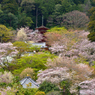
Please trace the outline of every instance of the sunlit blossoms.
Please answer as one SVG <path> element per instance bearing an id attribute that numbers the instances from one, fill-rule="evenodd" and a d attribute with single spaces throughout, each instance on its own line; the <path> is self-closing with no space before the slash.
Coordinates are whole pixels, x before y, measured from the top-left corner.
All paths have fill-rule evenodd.
<path id="1" fill-rule="evenodd" d="M 95 61 L 95 42 L 91 42 L 87 40 L 89 39 L 85 39 L 81 40 L 82 41 L 75 43 L 77 44 L 73 44 L 75 45 L 71 48 L 74 48 L 72 49 L 65 54 L 68 56 L 78 56 L 76 57 L 82 56 L 88 60 L 89 61 Z"/>
<path id="2" fill-rule="evenodd" d="M 26 27 L 24 28 L 24 27 L 21 27 L 20 29 L 17 29 L 18 32 L 20 32 L 19 35 L 17 35 L 17 37 L 19 41 L 33 41 L 33 42 L 38 42 L 44 39 L 44 36 L 38 31 L 37 30 L 33 31 L 33 29 L 29 29 L 29 27 Z M 18 34 L 18 33 L 17 34 Z"/>
<path id="3" fill-rule="evenodd" d="M 65 45 L 61 45 L 57 42 L 53 44 L 49 49 L 50 49 L 52 53 L 60 53 L 64 51 L 65 51 L 66 47 Z"/>
<path id="4" fill-rule="evenodd" d="M 7 60 L 8 61 L 7 57 L 8 58 L 7 56 L 11 57 L 17 54 L 18 52 L 16 49 L 16 47 L 13 47 L 13 44 L 9 42 L 10 43 L 0 43 L 0 64 L 3 64 L 4 66 L 4 62 Z"/>
<path id="5" fill-rule="evenodd" d="M 79 93 L 81 94 L 79 95 L 95 95 L 95 79 L 93 79 L 89 81 L 89 80 L 84 81 L 79 84 L 80 89 Z"/>
<path id="6" fill-rule="evenodd" d="M 13 76 L 11 72 L 8 72 L 4 71 L 3 75 L 0 71 L 0 83 L 12 83 L 13 81 L 14 76 Z"/>
<path id="7" fill-rule="evenodd" d="M 40 71 L 40 73 L 38 75 L 37 83 L 41 84 L 41 83 L 45 81 L 49 81 L 53 83 L 58 83 L 62 81 L 62 80 L 69 79 L 71 78 L 69 72 L 68 74 L 69 69 L 65 67 L 64 68 L 58 67 L 50 69 L 49 69 L 42 71 Z"/>

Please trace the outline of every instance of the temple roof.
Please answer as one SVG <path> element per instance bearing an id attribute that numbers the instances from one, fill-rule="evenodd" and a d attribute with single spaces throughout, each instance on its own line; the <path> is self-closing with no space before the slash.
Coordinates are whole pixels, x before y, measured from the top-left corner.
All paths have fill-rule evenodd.
<path id="1" fill-rule="evenodd" d="M 41 30 L 43 29 L 46 30 L 50 29 L 44 26 L 40 26 L 40 27 L 34 29 L 38 30 L 36 29 Z"/>
<path id="2" fill-rule="evenodd" d="M 28 81 L 32 83 L 38 87 L 40 86 L 33 80 L 28 76 L 29 77 L 26 77 L 20 81 L 21 85 L 26 84 L 26 80 L 28 83 Z"/>

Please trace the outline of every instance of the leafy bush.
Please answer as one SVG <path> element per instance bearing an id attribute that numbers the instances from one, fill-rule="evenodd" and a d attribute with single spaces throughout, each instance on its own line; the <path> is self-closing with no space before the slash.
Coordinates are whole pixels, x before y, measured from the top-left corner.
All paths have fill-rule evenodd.
<path id="1" fill-rule="evenodd" d="M 70 90 L 71 82 L 66 80 L 65 80 L 61 82 L 60 83 L 60 88 L 61 86 L 63 90 L 63 94 L 70 95 L 71 95 Z"/>
<path id="2" fill-rule="evenodd" d="M 45 81 L 40 85 L 39 90 L 41 91 L 45 91 L 43 92 L 48 93 L 50 91 L 59 91 L 59 89 L 56 85 L 51 83 L 52 82 L 47 82 Z"/>
<path id="3" fill-rule="evenodd" d="M 24 66 L 27 67 L 35 68 L 39 70 L 42 69 L 46 69 L 45 63 L 46 64 L 48 58 L 52 58 L 51 59 L 55 57 L 55 55 L 49 53 L 45 53 L 41 52 L 33 55 L 28 56 L 30 55 L 26 55 L 17 60 L 17 64 L 22 65 L 24 68 Z"/>
<path id="4" fill-rule="evenodd" d="M 21 73 L 20 76 L 21 79 L 27 76 L 27 73 L 32 79 L 33 75 L 33 69 L 29 68 L 24 69 Z"/>
<path id="5" fill-rule="evenodd" d="M 28 55 L 30 54 L 26 54 L 20 58 L 15 61 L 15 64 L 10 64 L 8 68 L 8 70 L 10 70 L 14 75 L 18 75 L 25 69 L 29 67 L 33 69 L 34 70 L 33 77 L 32 77 L 35 81 L 37 78 L 37 72 L 42 69 L 43 69 L 43 70 L 47 68 L 46 66 L 47 60 L 48 58 L 52 59 L 56 57 L 55 55 L 51 54 L 49 53 L 51 52 L 46 52 L 48 51 L 44 52 L 37 52 L 39 53 Z"/>
<path id="6" fill-rule="evenodd" d="M 61 95 L 63 94 L 59 91 L 50 91 L 50 92 L 45 95 Z"/>
<path id="7" fill-rule="evenodd" d="M 93 42 L 95 41 L 95 32 L 91 32 L 88 36 L 89 40 Z"/>
<path id="8" fill-rule="evenodd" d="M 60 33 L 61 35 L 63 32 L 67 32 L 67 29 L 64 27 L 55 27 L 50 29 L 49 28 L 48 32 Z"/>
<path id="9" fill-rule="evenodd" d="M 17 41 L 13 43 L 13 46 L 15 46 L 19 53 L 18 52 L 17 58 L 20 58 L 21 57 L 21 53 L 22 54 L 25 52 L 29 50 L 30 44 L 20 41 Z"/>
<path id="10" fill-rule="evenodd" d="M 35 95 L 45 95 L 45 93 L 41 91 L 38 91 L 38 93 L 37 91 Z"/>
<path id="11" fill-rule="evenodd" d="M 35 95 L 35 94 L 37 91 L 37 89 L 31 88 L 26 89 L 22 88 L 18 88 L 20 89 L 16 92 L 16 95 Z"/>

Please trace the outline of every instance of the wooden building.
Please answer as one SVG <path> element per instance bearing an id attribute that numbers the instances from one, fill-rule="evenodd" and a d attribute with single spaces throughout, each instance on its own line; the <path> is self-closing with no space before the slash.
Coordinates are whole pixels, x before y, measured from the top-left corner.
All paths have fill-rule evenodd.
<path id="1" fill-rule="evenodd" d="M 42 34 L 43 34 L 48 30 L 50 29 L 44 26 L 40 26 L 40 27 L 34 29 L 37 30 Z"/>

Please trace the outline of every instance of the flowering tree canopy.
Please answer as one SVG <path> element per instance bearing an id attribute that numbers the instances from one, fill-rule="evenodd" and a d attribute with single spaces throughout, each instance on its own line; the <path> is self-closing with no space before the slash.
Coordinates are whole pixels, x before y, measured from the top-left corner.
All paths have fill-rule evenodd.
<path id="1" fill-rule="evenodd" d="M 58 67 L 51 69 L 47 69 L 43 71 L 40 71 L 39 75 L 38 73 L 38 77 L 37 82 L 40 84 L 45 81 L 48 81 L 54 83 L 58 83 L 63 80 L 68 79 L 70 79 L 70 74 L 68 73 L 69 69 L 65 67 L 64 68 Z"/>
<path id="2" fill-rule="evenodd" d="M 21 28 L 17 33 L 17 40 L 20 41 L 26 41 L 27 40 L 27 36 L 24 30 L 24 28 Z"/>
<path id="3" fill-rule="evenodd" d="M 7 56 L 13 57 L 12 56 L 17 54 L 18 52 L 16 49 L 16 47 L 13 47 L 13 44 L 9 42 L 10 43 L 0 43 L 0 64 L 7 65 L 8 65 L 6 61 L 7 60 L 8 62 Z"/>
<path id="4" fill-rule="evenodd" d="M 3 75 L 1 71 L 0 74 L 0 83 L 8 83 L 6 84 L 11 83 L 13 82 L 13 80 L 14 77 L 11 72 L 8 72 L 4 71 Z"/>
<path id="5" fill-rule="evenodd" d="M 23 27 L 19 29 L 16 30 L 18 31 L 17 38 L 19 41 L 29 41 L 38 42 L 42 40 L 44 38 L 42 34 L 38 31 L 37 30 L 33 32 L 33 29 L 29 29 L 29 27 L 24 27 L 26 28 Z"/>
<path id="6" fill-rule="evenodd" d="M 84 94 L 85 95 L 95 95 L 95 79 L 91 79 L 93 80 L 87 80 L 80 83 L 79 84 L 80 89 L 79 93 L 82 95 Z"/>

